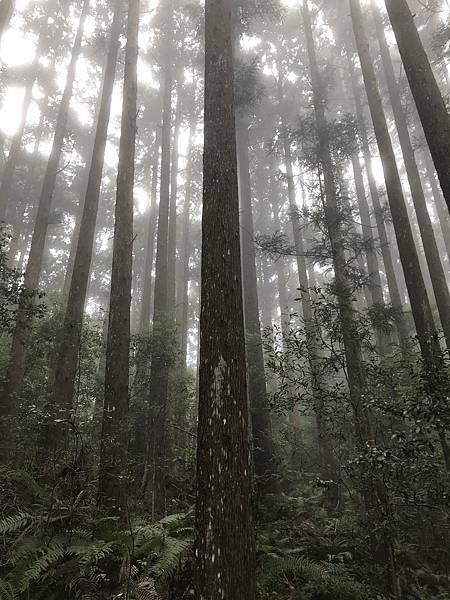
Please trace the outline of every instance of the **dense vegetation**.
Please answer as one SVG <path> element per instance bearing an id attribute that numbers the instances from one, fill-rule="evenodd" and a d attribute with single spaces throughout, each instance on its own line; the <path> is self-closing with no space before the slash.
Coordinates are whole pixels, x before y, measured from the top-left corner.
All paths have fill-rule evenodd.
<path id="1" fill-rule="evenodd" d="M 77 599 L 196 600 L 441 600 L 450 599 L 450 356 L 450 116 L 450 10 L 445 0 L 112 0 L 0 0 L 0 600 Z"/>

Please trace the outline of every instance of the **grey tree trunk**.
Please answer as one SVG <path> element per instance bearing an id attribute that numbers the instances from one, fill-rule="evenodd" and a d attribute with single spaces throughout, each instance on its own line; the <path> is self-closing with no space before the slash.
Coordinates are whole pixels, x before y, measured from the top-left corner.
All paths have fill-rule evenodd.
<path id="1" fill-rule="evenodd" d="M 56 366 L 53 394 L 54 404 L 62 413 L 63 418 L 69 418 L 73 402 L 75 379 L 77 370 L 82 322 L 91 265 L 102 175 L 109 120 L 119 44 L 119 37 L 122 26 L 122 0 L 116 0 L 105 67 L 98 119 L 84 203 L 81 218 L 75 257 L 62 333 L 62 338 Z"/>
<path id="2" fill-rule="evenodd" d="M 204 142 L 201 295 L 197 475 L 198 484 L 196 517 L 197 523 L 197 596 L 199 600 L 256 599 L 255 561 L 255 543 L 251 504 L 251 477 L 245 346 L 242 299 L 238 187 L 236 157 L 231 4 L 230 0 L 207 0 L 205 4 L 206 14 L 205 35 L 205 137 Z"/>
<path id="3" fill-rule="evenodd" d="M 10 358 L 7 375 L 6 390 L 6 396 L 10 397 L 19 391 L 25 372 L 26 346 L 31 324 L 29 314 L 25 306 L 32 298 L 38 287 L 48 227 L 53 194 L 64 141 L 67 131 L 67 125 L 77 62 L 80 54 L 85 21 L 89 10 L 89 0 L 84 0 L 82 11 L 72 50 L 71 60 L 68 68 L 66 82 L 59 109 L 51 151 L 47 165 L 38 206 L 29 255 L 24 277 L 24 297 L 19 304 L 16 320 L 16 324 L 12 340 Z"/>
<path id="4" fill-rule="evenodd" d="M 159 126 L 156 133 L 151 179 L 150 202 L 147 229 L 146 249 L 143 279 L 143 290 L 141 306 L 139 331 L 143 333 L 149 330 L 151 313 L 152 279 L 152 273 L 154 258 L 154 252 L 155 246 L 154 241 L 157 224 L 157 192 L 160 148 L 161 144 L 161 134 Z"/>
<path id="5" fill-rule="evenodd" d="M 435 78 L 425 50 L 422 43 L 412 14 L 409 8 L 407 0 L 385 0 L 386 8 L 393 28 L 404 67 L 436 169 L 447 206 L 450 212 L 450 119 L 445 102 Z"/>
<path id="6" fill-rule="evenodd" d="M 447 346 L 450 350 L 450 295 L 443 267 L 441 262 L 432 224 L 428 211 L 419 171 L 409 133 L 405 114 L 401 102 L 400 90 L 396 80 L 391 58 L 385 35 L 380 13 L 372 0 L 372 7 L 383 66 L 386 78 L 390 101 L 392 107 L 397 130 L 418 223 L 424 251 L 439 314 Z"/>
<path id="7" fill-rule="evenodd" d="M 258 297 L 252 204 L 250 174 L 249 153 L 249 139 L 248 124 L 242 116 L 236 115 L 236 126 L 239 192 L 241 215 L 240 223 L 241 230 L 242 270 L 244 311 L 244 320 L 246 336 L 246 344 L 248 391 L 252 423 L 253 453 L 255 472 L 258 478 L 258 486 L 261 491 L 274 490 L 274 448 L 272 436 L 271 420 L 266 385 L 265 369 L 262 344 Z"/>
<path id="8" fill-rule="evenodd" d="M 139 17 L 139 0 L 128 0 L 127 42 L 126 46 L 122 112 L 117 184 L 113 252 L 105 376 L 105 389 L 100 454 L 98 494 L 99 503 L 115 515 L 126 516 L 126 494 L 128 426 L 130 327 L 131 291 L 132 283 L 133 215 L 134 164 L 135 154 L 137 107 L 137 72 Z"/>

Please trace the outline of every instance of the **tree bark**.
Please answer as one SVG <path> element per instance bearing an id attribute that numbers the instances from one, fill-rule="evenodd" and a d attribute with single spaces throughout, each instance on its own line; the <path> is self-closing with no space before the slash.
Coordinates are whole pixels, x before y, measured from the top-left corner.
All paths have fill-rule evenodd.
<path id="1" fill-rule="evenodd" d="M 447 206 L 450 212 L 450 118 L 442 95 L 433 73 L 431 66 L 414 22 L 414 18 L 406 0 L 385 0 L 386 7 L 397 42 L 398 47 L 427 141 L 436 169 Z"/>
<path id="2" fill-rule="evenodd" d="M 198 444 L 197 457 L 197 567 L 197 595 L 200 600 L 245 599 L 256 600 L 254 531 L 251 506 L 251 477 L 244 327 L 243 317 L 239 231 L 239 208 L 235 134 L 231 2 L 227 0 L 206 0 L 205 83 L 205 120 L 202 239 Z"/>
<path id="3" fill-rule="evenodd" d="M 128 426 L 130 327 L 131 292 L 132 282 L 133 212 L 134 167 L 136 134 L 137 102 L 137 72 L 139 17 L 139 0 L 128 0 L 127 39 L 125 61 L 121 130 L 119 151 L 111 284 L 105 377 L 105 388 L 100 455 L 98 496 L 100 504 L 115 514 L 125 517 L 126 513 L 127 446 L 128 440 Z"/>

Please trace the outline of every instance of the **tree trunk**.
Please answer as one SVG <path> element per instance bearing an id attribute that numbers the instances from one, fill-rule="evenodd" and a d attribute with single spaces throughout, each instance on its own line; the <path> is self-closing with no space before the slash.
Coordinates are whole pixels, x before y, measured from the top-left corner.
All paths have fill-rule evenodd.
<path id="1" fill-rule="evenodd" d="M 14 9 L 14 0 L 1 0 L 0 5 L 0 40 L 4 33 L 7 29 Z"/>
<path id="2" fill-rule="evenodd" d="M 153 328 L 153 345 L 150 370 L 149 405 L 151 412 L 151 422 L 148 453 L 151 465 L 152 516 L 163 515 L 165 511 L 166 489 L 165 485 L 167 446 L 168 392 L 170 352 L 174 349 L 170 346 L 170 331 L 173 327 L 173 315 L 169 315 L 168 260 L 169 217 L 170 197 L 170 158 L 171 136 L 171 106 L 173 79 L 173 0 L 170 0 L 165 8 L 166 12 L 166 61 L 163 68 L 163 116 L 162 123 L 160 195 L 155 270 Z"/>
<path id="3" fill-rule="evenodd" d="M 242 272 L 247 365 L 249 403 L 251 412 L 253 445 L 253 453 L 255 472 L 258 478 L 258 484 L 261 491 L 268 490 L 273 491 L 274 453 L 269 405 L 267 395 L 264 359 L 262 345 L 257 284 L 255 247 L 254 242 L 254 232 L 248 150 L 249 144 L 248 124 L 243 117 L 236 115 L 237 125 L 236 129 L 238 170 L 239 192 L 241 215 L 240 223 L 241 227 Z"/>
<path id="4" fill-rule="evenodd" d="M 385 273 L 388 287 L 391 305 L 395 309 L 396 315 L 395 323 L 401 349 L 405 355 L 408 347 L 408 331 L 403 312 L 403 303 L 399 288 L 399 283 L 395 273 L 395 269 L 382 209 L 380 197 L 373 171 L 372 160 L 368 136 L 364 116 L 361 96 L 351 55 L 350 40 L 345 36 L 345 50 L 350 76 L 356 115 L 368 180 L 370 195 L 372 201 Z"/>
<path id="5" fill-rule="evenodd" d="M 38 287 L 47 233 L 53 193 L 57 175 L 62 150 L 67 128 L 67 124 L 77 62 L 80 54 L 85 21 L 87 17 L 89 8 L 89 0 L 84 0 L 83 7 L 72 51 L 71 61 L 68 68 L 66 83 L 59 109 L 51 151 L 47 165 L 38 206 L 29 255 L 24 277 L 24 298 L 20 301 L 16 319 L 16 324 L 12 340 L 10 359 L 7 375 L 7 391 L 6 396 L 10 397 L 20 390 L 25 371 L 26 346 L 31 323 L 25 305 L 31 301 Z"/>
<path id="6" fill-rule="evenodd" d="M 404 199 L 403 192 L 385 116 L 369 49 L 369 45 L 364 28 L 361 7 L 358 0 L 350 0 L 351 12 L 354 32 L 374 128 L 382 162 L 391 213 L 399 250 L 417 333 L 423 357 L 428 368 L 435 368 L 434 361 L 441 354 L 436 346 L 436 332 L 427 293 L 424 282 Z"/>
<path id="7" fill-rule="evenodd" d="M 154 243 L 157 221 L 157 189 L 158 179 L 159 157 L 161 138 L 160 128 L 158 127 L 156 133 L 153 162 L 152 167 L 152 177 L 150 195 L 150 205 L 148 218 L 145 260 L 143 278 L 143 292 L 141 304 L 140 323 L 139 328 L 140 334 L 149 331 L 151 313 L 152 275 L 154 252 Z"/>
<path id="8" fill-rule="evenodd" d="M 174 314 L 176 306 L 176 261 L 177 239 L 177 201 L 178 185 L 177 181 L 178 175 L 179 149 L 178 151 L 179 136 L 182 114 L 182 78 L 180 74 L 178 78 L 176 89 L 177 102 L 176 106 L 173 131 L 173 139 L 171 169 L 170 174 L 170 197 L 169 220 L 168 247 L 168 300 L 170 309 Z"/>
<path id="9" fill-rule="evenodd" d="M 405 70 L 429 147 L 436 169 L 447 206 L 450 212 L 450 119 L 444 100 L 437 83 L 414 21 L 413 17 L 406 0 L 385 0 L 386 7 L 392 26 Z"/>
<path id="10" fill-rule="evenodd" d="M 126 515 L 126 498 L 128 419 L 129 356 L 130 348 L 130 319 L 132 274 L 134 166 L 135 152 L 137 105 L 137 72 L 139 17 L 139 0 L 128 0 L 127 41 L 125 59 L 122 114 L 118 169 L 111 283 L 105 377 L 105 390 L 100 455 L 98 496 L 100 504 L 106 507 L 113 514 Z"/>
<path id="11" fill-rule="evenodd" d="M 100 106 L 92 156 L 90 163 L 88 181 L 80 225 L 76 252 L 62 333 L 62 338 L 56 366 L 53 396 L 55 406 L 61 410 L 63 418 L 69 418 L 73 402 L 75 378 L 77 369 L 82 322 L 91 265 L 105 150 L 118 52 L 119 48 L 119 37 L 122 26 L 122 0 L 116 0 L 115 8 L 104 72 Z"/>
<path id="12" fill-rule="evenodd" d="M 13 137 L 6 162 L 2 174 L 2 179 L 0 187 L 0 223 L 5 221 L 7 217 L 7 212 L 12 188 L 14 180 L 14 175 L 21 151 L 22 141 L 26 124 L 28 111 L 31 104 L 33 88 L 37 78 L 39 70 L 39 61 L 41 57 L 42 42 L 40 38 L 33 63 L 26 83 L 25 92 L 21 108 L 21 116 L 18 128 Z"/>
<path id="13" fill-rule="evenodd" d="M 376 30 L 390 99 L 411 192 L 431 281 L 442 326 L 447 346 L 450 350 L 450 296 L 444 271 L 440 258 L 431 220 L 428 211 L 419 171 L 416 161 L 404 111 L 401 102 L 401 93 L 395 78 L 395 75 L 380 13 L 372 0 L 372 7 Z"/>
<path id="14" fill-rule="evenodd" d="M 235 137 L 231 5 L 230 0 L 206 0 L 205 84 L 205 122 L 201 284 L 199 413 L 197 469 L 198 488 L 197 497 L 198 566 L 197 593 L 199 600 L 245 599 L 256 600 L 254 531 L 251 507 L 251 476 L 244 330 L 239 239 L 239 208 Z"/>

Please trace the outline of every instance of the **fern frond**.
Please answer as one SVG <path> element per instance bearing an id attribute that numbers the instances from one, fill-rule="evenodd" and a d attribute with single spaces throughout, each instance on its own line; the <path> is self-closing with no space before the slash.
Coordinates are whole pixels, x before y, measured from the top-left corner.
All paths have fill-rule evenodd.
<path id="1" fill-rule="evenodd" d="M 164 546 L 157 561 L 150 570 L 156 578 L 164 581 L 171 577 L 179 566 L 181 561 L 192 545 L 192 540 L 186 539 L 179 539 L 168 537 L 165 541 Z"/>
<path id="2" fill-rule="evenodd" d="M 15 573 L 13 572 L 12 577 L 18 581 L 16 586 L 19 592 L 26 592 L 32 583 L 37 581 L 41 575 L 48 571 L 50 567 L 54 565 L 65 555 L 66 549 L 63 543 L 58 539 L 54 539 L 45 547 L 41 548 L 35 553 L 33 562 L 26 565 L 25 570 L 18 568 Z"/>
<path id="3" fill-rule="evenodd" d="M 22 530 L 30 523 L 35 520 L 34 516 L 28 513 L 24 512 L 20 512 L 17 514 L 12 516 L 6 517 L 0 521 L 0 535 L 9 534 L 17 532 Z"/>
<path id="4" fill-rule="evenodd" d="M 10 583 L 2 579 L 0 579 L 0 600 L 17 600 L 17 595 L 14 588 L 13 587 Z"/>

